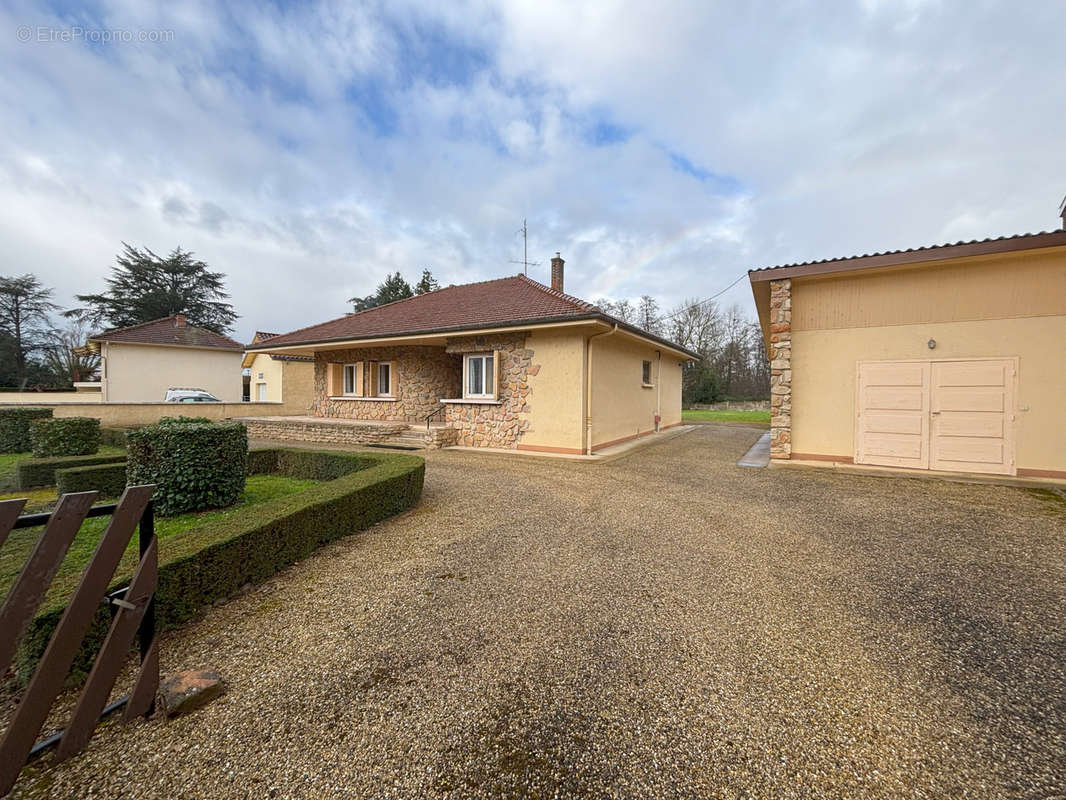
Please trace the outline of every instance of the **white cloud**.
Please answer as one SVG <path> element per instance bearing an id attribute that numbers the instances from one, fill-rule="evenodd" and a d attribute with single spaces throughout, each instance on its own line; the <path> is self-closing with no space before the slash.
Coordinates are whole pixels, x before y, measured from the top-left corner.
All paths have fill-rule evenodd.
<path id="1" fill-rule="evenodd" d="M 556 249 L 567 259 L 568 290 L 587 297 L 657 294 L 665 306 L 719 289 L 748 267 L 1052 227 L 1065 163 L 1058 131 L 1066 106 L 1058 79 L 1065 65 L 1059 40 L 1066 9 L 1054 0 L 1026 4 L 1026 14 L 993 2 L 858 2 L 852 7 L 801 2 L 624 4 L 567 2 L 318 4 L 283 10 L 207 2 L 153 6 L 129 1 L 105 3 L 99 11 L 52 13 L 18 2 L 0 11 L 0 205 L 0 241 L 9 260 L 4 273 L 35 271 L 68 304 L 75 293 L 99 289 L 122 240 L 165 252 L 180 244 L 226 274 L 245 339 L 254 329 L 291 329 L 343 313 L 347 297 L 369 293 L 386 272 L 398 269 L 412 279 L 430 265 L 444 285 L 516 272 L 522 218 L 530 219 L 530 257 L 546 266 Z M 173 30 L 171 43 L 94 45 L 16 41 L 17 26 L 73 26 Z M 743 282 L 722 300 L 750 302 Z"/>

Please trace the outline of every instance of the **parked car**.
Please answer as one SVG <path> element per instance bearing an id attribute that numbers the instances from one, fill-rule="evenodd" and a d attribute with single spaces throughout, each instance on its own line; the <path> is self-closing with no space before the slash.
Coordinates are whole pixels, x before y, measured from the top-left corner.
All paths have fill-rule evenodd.
<path id="1" fill-rule="evenodd" d="M 172 388 L 167 390 L 165 400 L 168 403 L 217 403 L 222 401 L 204 390 L 195 388 Z"/>

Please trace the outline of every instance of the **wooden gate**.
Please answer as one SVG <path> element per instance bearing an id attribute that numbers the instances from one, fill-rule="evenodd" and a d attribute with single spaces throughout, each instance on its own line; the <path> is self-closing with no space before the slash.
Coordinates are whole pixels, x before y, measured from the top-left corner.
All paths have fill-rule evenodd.
<path id="1" fill-rule="evenodd" d="M 13 529 L 46 525 L 0 611 L 0 676 L 9 668 L 20 639 L 33 618 L 85 518 L 110 515 L 109 522 L 57 626 L 0 743 L 0 797 L 9 792 L 30 755 L 57 744 L 57 758 L 63 760 L 85 747 L 102 715 L 125 706 L 126 721 L 152 712 L 158 684 L 158 648 L 155 640 L 153 598 L 157 580 L 157 548 L 151 499 L 155 486 L 128 486 L 117 504 L 92 507 L 98 493 L 94 491 L 62 495 L 52 513 L 20 516 L 26 500 L 0 501 L 0 547 Z M 60 690 L 99 606 L 105 601 L 118 608 L 65 730 L 35 745 L 35 741 Z M 136 634 L 140 640 L 140 668 L 131 695 L 104 708 Z M 105 594 L 135 528 L 139 526 L 140 561 L 126 590 Z"/>

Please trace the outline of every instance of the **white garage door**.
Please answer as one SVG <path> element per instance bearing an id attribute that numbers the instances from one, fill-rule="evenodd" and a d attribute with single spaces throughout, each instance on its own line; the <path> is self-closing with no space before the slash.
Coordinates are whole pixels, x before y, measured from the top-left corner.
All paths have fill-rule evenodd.
<path id="1" fill-rule="evenodd" d="M 860 362 L 858 376 L 855 462 L 862 464 L 999 474 L 1015 474 L 1013 437 L 1015 360 L 974 360 L 954 361 Z"/>

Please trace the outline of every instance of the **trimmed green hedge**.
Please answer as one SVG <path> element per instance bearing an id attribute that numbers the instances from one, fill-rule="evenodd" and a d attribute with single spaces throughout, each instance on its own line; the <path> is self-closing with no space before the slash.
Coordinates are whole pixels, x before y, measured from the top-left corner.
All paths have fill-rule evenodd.
<path id="1" fill-rule="evenodd" d="M 98 454 L 86 456 L 75 456 L 39 459 L 26 459 L 18 462 L 16 466 L 16 478 L 19 491 L 35 488 L 47 487 L 56 485 L 56 471 L 70 467 L 90 466 L 102 464 L 112 464 L 125 461 L 127 457 L 123 454 L 102 455 Z"/>
<path id="2" fill-rule="evenodd" d="M 180 415 L 176 417 L 166 416 L 160 418 L 156 424 L 161 425 L 190 424 L 211 424 L 215 421 L 206 417 L 195 417 Z"/>
<path id="3" fill-rule="evenodd" d="M 126 486 L 127 464 L 123 461 L 118 463 L 94 465 L 60 469 L 56 471 L 55 477 L 58 496 L 68 493 L 96 490 L 100 492 L 102 497 L 119 497 Z"/>
<path id="4" fill-rule="evenodd" d="M 154 496 L 156 512 L 164 516 L 227 506 L 236 502 L 244 488 L 248 447 L 246 429 L 242 423 L 185 423 L 174 421 L 169 423 L 152 425 L 130 432 L 127 436 L 128 481 L 130 485 L 154 484 L 158 487 Z"/>
<path id="5" fill-rule="evenodd" d="M 29 430 L 31 421 L 52 417 L 53 411 L 49 408 L 12 407 L 0 409 L 0 452 L 7 453 L 18 453 L 30 451 L 31 447 Z"/>
<path id="6" fill-rule="evenodd" d="M 95 418 L 79 417 L 39 419 L 30 423 L 30 433 L 31 449 L 35 458 L 88 455 L 94 454 L 98 451 L 100 443 L 100 420 Z"/>
<path id="7" fill-rule="evenodd" d="M 156 596 L 157 621 L 161 629 L 173 627 L 189 619 L 211 603 L 232 596 L 248 583 L 259 583 L 310 554 L 324 544 L 366 528 L 415 506 L 422 494 L 425 467 L 423 459 L 406 454 L 279 450 L 250 452 L 249 460 L 257 465 L 256 471 L 273 471 L 294 476 L 343 474 L 296 494 L 285 496 L 242 513 L 220 518 L 159 542 L 159 581 Z M 22 684 L 27 682 L 65 608 L 66 595 L 48 597 L 19 647 L 15 673 Z M 74 677 L 84 676 L 108 630 L 108 612 L 101 607 L 75 663 Z M 135 562 L 130 556 L 136 549 L 135 538 L 110 588 L 115 589 L 127 584 Z"/>

